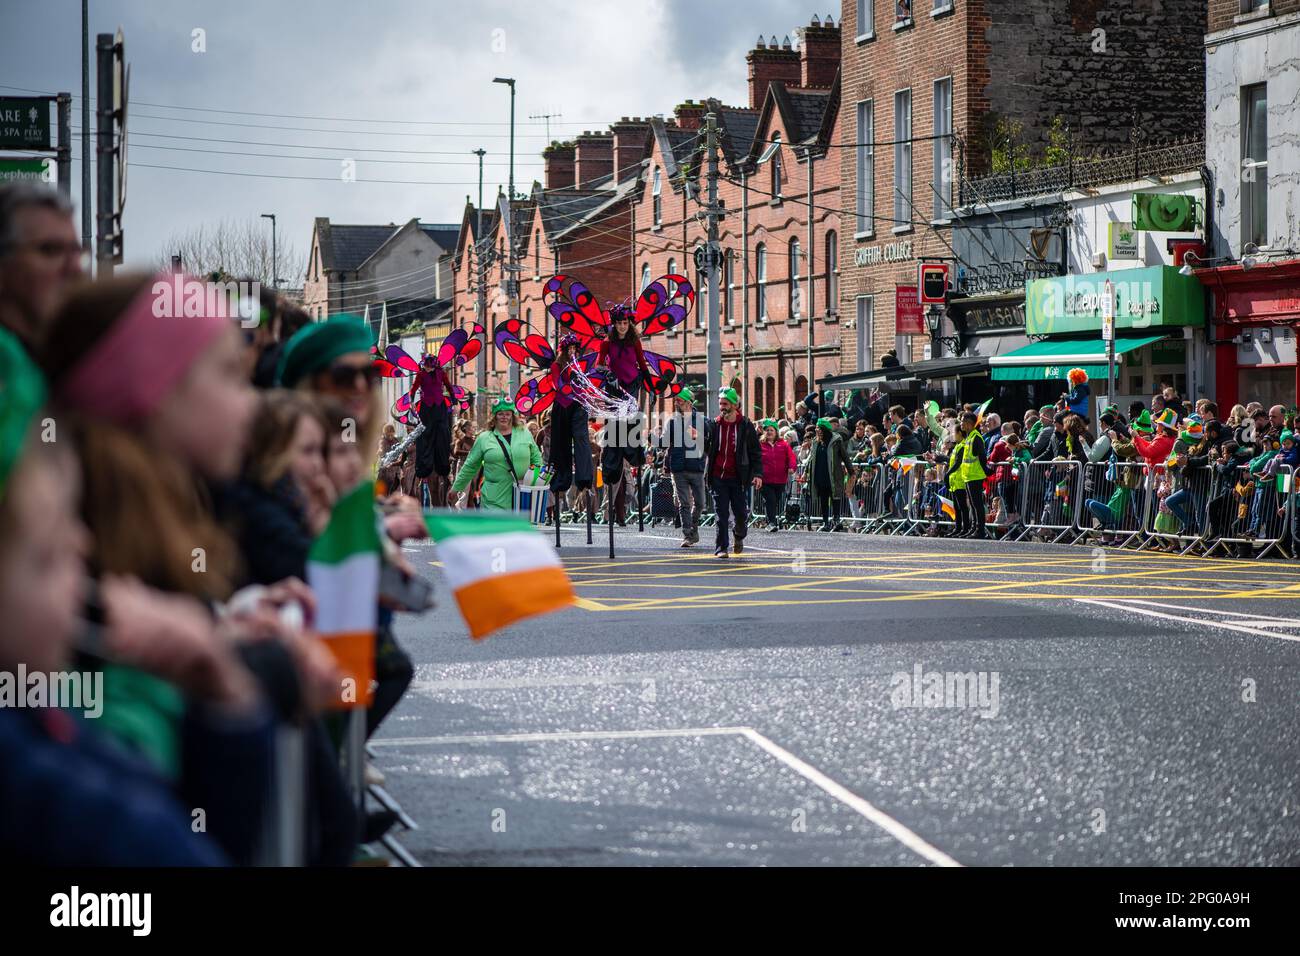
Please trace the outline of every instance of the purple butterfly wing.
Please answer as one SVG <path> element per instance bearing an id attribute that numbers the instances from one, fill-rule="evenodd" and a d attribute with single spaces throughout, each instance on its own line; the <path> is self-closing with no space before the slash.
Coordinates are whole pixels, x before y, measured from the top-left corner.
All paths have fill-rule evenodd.
<path id="1" fill-rule="evenodd" d="M 635 319 L 640 325 L 642 337 L 648 337 L 670 329 L 684 322 L 695 301 L 696 293 L 686 276 L 670 274 L 661 277 L 648 284 L 637 300 L 634 313 Z"/>

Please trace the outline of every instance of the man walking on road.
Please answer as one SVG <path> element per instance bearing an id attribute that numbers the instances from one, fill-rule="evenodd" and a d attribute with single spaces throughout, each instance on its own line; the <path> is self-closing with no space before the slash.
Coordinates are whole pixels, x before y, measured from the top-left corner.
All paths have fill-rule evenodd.
<path id="1" fill-rule="evenodd" d="M 675 415 L 667 422 L 663 432 L 662 443 L 665 450 L 665 473 L 671 474 L 677 498 L 683 537 L 682 548 L 692 547 L 699 542 L 698 524 L 704 500 L 705 488 L 705 444 L 713 424 L 694 408 L 692 394 L 689 388 L 683 388 L 673 399 Z"/>
<path id="2" fill-rule="evenodd" d="M 710 464 L 709 470 L 711 487 L 717 520 L 717 529 L 715 557 L 728 558 L 729 520 L 734 513 L 734 553 L 741 554 L 747 530 L 747 502 L 748 488 L 761 489 L 762 450 L 756 430 L 752 422 L 739 413 L 739 396 L 735 388 L 724 388 L 719 395 L 720 415 L 706 439 L 706 455 Z"/>

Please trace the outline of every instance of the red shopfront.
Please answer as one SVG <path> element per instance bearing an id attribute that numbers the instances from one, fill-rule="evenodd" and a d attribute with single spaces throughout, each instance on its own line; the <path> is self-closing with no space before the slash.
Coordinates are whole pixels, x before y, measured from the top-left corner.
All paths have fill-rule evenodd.
<path id="1" fill-rule="evenodd" d="M 1297 335 L 1300 330 L 1300 259 L 1274 263 L 1262 262 L 1248 270 L 1236 265 L 1196 270 L 1212 299 L 1215 347 L 1215 397 L 1225 418 L 1232 405 L 1258 401 L 1267 406 L 1275 404 L 1294 406 L 1300 393 L 1300 365 L 1297 361 Z"/>

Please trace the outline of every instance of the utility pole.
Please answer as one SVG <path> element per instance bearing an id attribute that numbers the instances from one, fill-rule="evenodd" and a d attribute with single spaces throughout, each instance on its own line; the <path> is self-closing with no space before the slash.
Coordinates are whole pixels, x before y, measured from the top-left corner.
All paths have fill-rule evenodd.
<path id="1" fill-rule="evenodd" d="M 819 394 L 819 406 L 824 405 L 814 374 L 815 304 L 814 281 L 814 161 L 813 147 L 809 146 L 805 151 L 808 193 L 807 201 L 808 215 L 807 229 L 808 297 L 806 310 L 807 318 L 807 350 L 808 380 L 810 391 Z"/>
<path id="2" fill-rule="evenodd" d="M 91 150 L 90 145 L 91 128 L 90 113 L 90 38 L 89 31 L 88 0 L 82 0 L 82 70 L 81 147 L 81 195 L 82 239 L 83 249 L 91 250 L 92 234 Z"/>
<path id="3" fill-rule="evenodd" d="M 717 150 L 718 133 L 716 115 L 712 111 L 704 117 L 706 126 L 708 243 L 705 257 L 708 273 L 707 359 L 706 384 L 708 395 L 708 415 L 715 418 L 719 413 L 719 394 L 722 387 L 721 371 L 721 347 L 719 323 L 719 258 L 718 197 L 717 193 L 718 177 Z M 743 398 L 740 407 L 746 407 Z"/>
<path id="4" fill-rule="evenodd" d="M 472 152 L 478 157 L 479 175 L 476 235 L 474 245 L 474 262 L 477 275 L 477 311 L 478 321 L 486 327 L 486 300 L 485 277 L 482 261 L 482 250 L 483 158 L 486 151 L 480 148 Z M 492 347 L 492 337 L 494 330 L 488 330 L 488 341 L 485 348 L 481 349 L 476 359 L 476 382 L 475 403 L 477 414 L 480 419 L 485 416 L 487 408 L 485 387 L 486 375 L 487 347 Z"/>
<path id="5" fill-rule="evenodd" d="M 114 36 L 106 33 L 97 35 L 97 147 L 97 233 L 96 240 L 97 276 L 107 277 L 112 275 L 114 260 L 113 240 L 114 224 L 114 177 L 113 58 Z"/>
<path id="6" fill-rule="evenodd" d="M 742 382 L 749 383 L 748 366 L 749 338 L 749 313 L 748 280 L 749 255 L 748 250 L 749 227 L 747 173 L 746 168 L 741 166 L 742 203 L 742 281 L 740 285 L 742 292 Z"/>
<path id="7" fill-rule="evenodd" d="M 516 82 L 514 78 L 505 78 L 497 77 L 492 82 L 509 85 L 510 91 L 510 141 L 509 178 L 507 200 L 505 210 L 507 217 L 507 263 L 506 267 L 507 305 L 508 315 L 512 318 L 518 318 L 518 288 L 514 228 L 515 224 L 513 202 L 515 197 L 514 174 L 515 148 L 515 112 Z M 511 361 L 508 366 L 509 391 L 512 399 L 518 391 L 520 383 L 520 365 Z"/>
<path id="8" fill-rule="evenodd" d="M 272 226 L 272 284 L 273 288 L 278 289 L 278 262 L 277 249 L 276 226 L 276 214 L 261 214 L 261 218 L 269 218 Z"/>

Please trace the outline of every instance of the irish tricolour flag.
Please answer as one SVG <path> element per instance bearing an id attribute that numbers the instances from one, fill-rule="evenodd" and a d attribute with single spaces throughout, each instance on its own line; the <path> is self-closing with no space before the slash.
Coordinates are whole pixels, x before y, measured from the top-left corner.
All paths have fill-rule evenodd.
<path id="1" fill-rule="evenodd" d="M 336 503 L 325 531 L 312 545 L 308 555 L 307 578 L 317 600 L 316 629 L 335 658 L 343 677 L 341 707 L 346 708 L 369 706 L 371 699 L 371 684 L 374 672 L 374 651 L 377 626 L 381 549 L 372 482 L 365 482 Z"/>
<path id="2" fill-rule="evenodd" d="M 516 621 L 569 606 L 575 599 L 572 587 L 551 543 L 518 513 L 483 510 L 472 512 L 447 510 L 426 513 L 426 522 L 448 581 L 473 638 L 479 639 Z"/>

